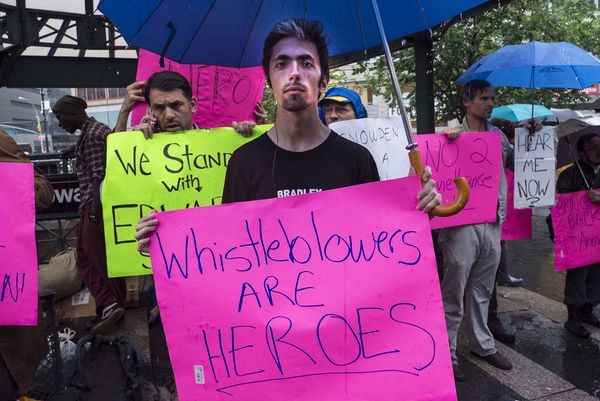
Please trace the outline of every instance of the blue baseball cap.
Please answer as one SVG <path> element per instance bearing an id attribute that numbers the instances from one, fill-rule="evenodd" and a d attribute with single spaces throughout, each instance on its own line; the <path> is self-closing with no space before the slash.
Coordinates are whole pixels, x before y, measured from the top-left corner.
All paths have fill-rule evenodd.
<path id="1" fill-rule="evenodd" d="M 327 100 L 335 101 L 342 103 L 351 103 L 354 109 L 357 118 L 365 118 L 367 115 L 366 111 L 363 105 L 359 94 L 349 89 L 341 87 L 334 87 L 327 90 L 327 91 L 322 99 L 318 103 L 321 108 Z"/>

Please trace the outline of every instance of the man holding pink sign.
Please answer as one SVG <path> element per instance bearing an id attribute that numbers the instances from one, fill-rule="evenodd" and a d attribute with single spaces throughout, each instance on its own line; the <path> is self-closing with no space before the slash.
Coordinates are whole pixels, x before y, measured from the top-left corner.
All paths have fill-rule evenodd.
<path id="1" fill-rule="evenodd" d="M 568 269 L 566 275 L 564 301 L 568 309 L 568 319 L 564 325 L 569 332 L 578 337 L 587 338 L 591 334 L 581 323 L 586 323 L 600 328 L 600 320 L 594 313 L 593 308 L 600 303 L 600 263 L 594 263 L 589 265 Z M 590 210 L 600 204 L 600 194 L 596 189 L 600 188 L 600 135 L 596 133 L 591 133 L 582 136 L 577 143 L 577 150 L 581 159 L 560 174 L 557 183 L 557 194 L 565 194 L 583 190 L 587 190 L 587 200 L 584 199 L 578 202 L 578 206 L 572 205 L 571 209 L 585 208 L 590 216 L 596 214 Z M 562 227 L 556 220 L 559 216 L 562 209 L 566 209 L 569 207 L 561 207 L 561 195 L 552 211 L 552 219 L 556 233 L 555 243 L 558 251 L 561 243 L 566 243 L 560 238 L 565 238 L 565 232 L 560 232 Z M 580 234 L 575 240 L 579 245 L 571 244 L 562 252 L 556 252 L 556 268 L 562 263 L 561 257 L 572 247 L 581 248 L 582 238 Z M 591 217 L 582 225 L 598 227 L 598 223 Z M 568 224 L 568 228 L 573 229 L 579 224 L 578 219 L 572 219 Z M 588 250 L 590 254 L 594 251 Z M 576 213 L 572 215 L 580 215 Z"/>
<path id="2" fill-rule="evenodd" d="M 480 357 L 494 367 L 506 370 L 512 369 L 512 363 L 496 350 L 494 338 L 487 323 L 490 300 L 494 287 L 495 277 L 500 258 L 501 222 L 505 219 L 506 209 L 507 187 L 503 166 L 500 172 L 500 183 L 498 191 L 497 216 L 495 222 L 472 224 L 440 229 L 438 240 L 438 244 L 442 252 L 446 270 L 441 285 L 455 379 L 464 381 L 466 377 L 459 366 L 456 353 L 458 332 L 459 327 L 465 314 L 468 324 L 468 331 L 472 353 Z M 459 130 L 448 133 L 449 139 L 457 138 L 461 132 L 479 132 L 500 131 L 489 123 L 488 119 L 493 109 L 495 94 L 490 84 L 486 81 L 475 80 L 466 85 L 462 93 L 462 101 L 467 113 Z M 511 148 L 507 138 L 501 133 L 502 145 L 502 165 L 509 159 Z M 503 325 L 498 328 L 504 331 Z"/>
<path id="3" fill-rule="evenodd" d="M 239 69 L 226 67 L 188 64 L 181 64 L 165 59 L 165 68 L 161 67 L 160 56 L 151 52 L 141 49 L 138 58 L 138 69 L 135 82 L 127 86 L 125 96 L 114 131 L 117 132 L 126 131 L 130 113 L 133 126 L 141 126 L 149 138 L 153 134 L 147 129 L 151 124 L 154 131 L 167 131 L 156 118 L 154 110 L 147 111 L 151 106 L 149 96 L 150 87 L 146 87 L 149 80 L 156 80 L 157 78 L 177 74 L 187 81 L 190 91 L 189 98 L 194 100 L 194 108 L 190 115 L 192 127 L 209 128 L 231 126 L 245 136 L 251 135 L 256 119 L 260 122 L 266 115 L 260 104 L 264 85 L 264 76 L 259 66 Z"/>

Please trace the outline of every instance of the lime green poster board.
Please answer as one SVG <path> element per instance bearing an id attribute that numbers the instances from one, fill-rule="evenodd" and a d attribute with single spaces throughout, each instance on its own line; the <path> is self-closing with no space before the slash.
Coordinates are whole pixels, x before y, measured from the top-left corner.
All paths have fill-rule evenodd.
<path id="1" fill-rule="evenodd" d="M 107 258 L 109 277 L 118 277 L 152 274 L 149 255 L 138 252 L 135 237 L 135 227 L 139 219 L 153 209 L 161 211 L 220 204 L 227 165 L 230 157 L 234 150 L 268 130 L 271 126 L 263 125 L 255 127 L 252 137 L 245 138 L 231 128 L 219 128 L 171 133 L 155 134 L 152 139 L 145 139 L 141 132 L 129 132 L 115 133 L 108 136 L 106 174 L 102 189 L 102 202 Z"/>

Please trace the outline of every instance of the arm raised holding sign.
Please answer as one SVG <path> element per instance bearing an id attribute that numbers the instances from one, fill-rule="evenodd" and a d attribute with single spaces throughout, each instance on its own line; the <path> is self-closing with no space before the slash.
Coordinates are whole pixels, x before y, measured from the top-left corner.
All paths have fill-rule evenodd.
<path id="1" fill-rule="evenodd" d="M 126 87 L 126 91 L 122 106 L 118 116 L 117 122 L 112 132 L 122 132 L 127 130 L 127 123 L 129 116 L 133 109 L 136 103 L 144 101 L 143 90 L 146 81 L 136 81 Z"/>

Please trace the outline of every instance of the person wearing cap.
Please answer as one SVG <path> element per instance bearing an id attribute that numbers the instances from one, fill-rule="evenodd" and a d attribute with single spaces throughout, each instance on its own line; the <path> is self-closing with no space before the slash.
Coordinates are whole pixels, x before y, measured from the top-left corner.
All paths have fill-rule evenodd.
<path id="1" fill-rule="evenodd" d="M 111 132 L 110 127 L 86 115 L 87 102 L 80 98 L 68 95 L 60 98 L 52 108 L 61 128 L 72 134 L 78 130 L 82 131 L 74 148 L 80 194 L 80 204 L 79 209 L 80 219 L 77 240 L 77 262 L 82 279 L 95 299 L 97 316 L 91 327 L 91 334 L 100 334 L 109 331 L 123 316 L 126 291 L 124 278 L 112 279 L 108 278 L 106 259 L 102 212 L 100 202 L 100 183 L 104 177 L 105 169 L 106 138 Z"/>
<path id="2" fill-rule="evenodd" d="M 327 126 L 333 122 L 364 118 L 368 117 L 366 110 L 363 105 L 359 94 L 349 89 L 341 87 L 333 87 L 328 90 L 318 104 L 320 117 L 323 122 Z"/>

